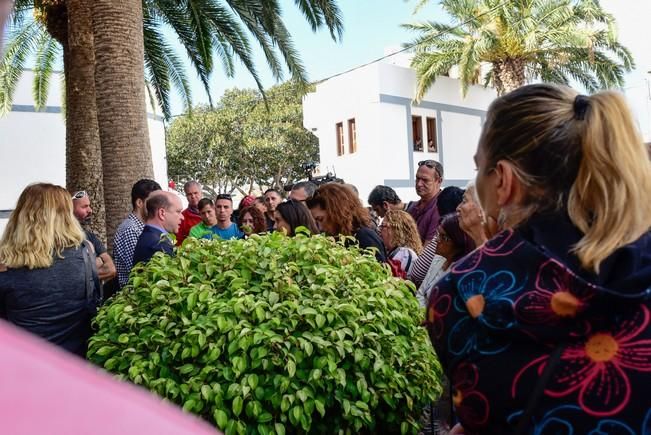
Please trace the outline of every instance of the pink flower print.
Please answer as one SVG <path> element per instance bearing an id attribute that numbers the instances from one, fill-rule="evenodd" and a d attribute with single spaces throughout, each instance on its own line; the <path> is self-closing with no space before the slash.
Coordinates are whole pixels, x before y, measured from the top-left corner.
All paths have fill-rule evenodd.
<path id="1" fill-rule="evenodd" d="M 448 314 L 451 306 L 451 296 L 448 294 L 440 294 L 438 287 L 435 287 L 432 291 L 429 302 L 427 312 L 427 320 L 428 327 L 431 331 L 435 339 L 440 339 L 443 333 L 444 326 L 443 321 L 444 317 Z"/>
<path id="2" fill-rule="evenodd" d="M 592 334 L 580 343 L 569 345 L 562 353 L 560 361 L 545 391 L 549 397 L 563 397 L 578 391 L 578 403 L 584 412 L 597 417 L 612 416 L 625 408 L 630 399 L 631 387 L 627 371 L 651 372 L 651 339 L 635 340 L 636 337 L 645 332 L 649 325 L 650 316 L 648 307 L 641 305 L 634 315 L 616 323 L 617 331 L 603 331 Z M 543 371 L 549 356 L 545 355 L 529 363 L 517 373 L 512 386 L 512 394 L 515 398 L 517 383 L 526 370 L 536 366 L 538 376 Z M 646 388 L 646 385 L 636 385 L 637 388 Z"/>
<path id="3" fill-rule="evenodd" d="M 571 271 L 555 260 L 551 259 L 542 264 L 538 271 L 535 284 L 536 290 L 526 292 L 515 301 L 515 310 L 519 320 L 524 323 L 548 325 L 557 323 L 563 319 L 573 318 L 585 308 L 587 302 L 594 294 L 594 286 L 580 281 Z"/>
<path id="4" fill-rule="evenodd" d="M 455 273 L 463 273 L 472 271 L 478 267 L 484 255 L 492 257 L 498 257 L 510 255 L 524 243 L 523 241 L 516 242 L 513 238 L 514 234 L 513 230 L 509 229 L 499 233 L 490 240 L 467 256 L 453 264 L 451 270 Z"/>
<path id="5" fill-rule="evenodd" d="M 479 379 L 478 368 L 474 364 L 466 363 L 460 363 L 454 370 L 451 377 L 452 387 L 452 400 L 456 413 L 464 427 L 468 429 L 473 429 L 483 426 L 488 420 L 490 409 L 489 403 L 485 395 L 475 389 Z"/>

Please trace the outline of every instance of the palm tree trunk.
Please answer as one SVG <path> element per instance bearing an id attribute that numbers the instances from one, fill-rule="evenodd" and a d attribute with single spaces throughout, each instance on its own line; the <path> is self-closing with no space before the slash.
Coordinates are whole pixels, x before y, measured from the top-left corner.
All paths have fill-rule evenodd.
<path id="1" fill-rule="evenodd" d="M 153 178 L 153 169 L 147 122 L 144 75 L 143 19 L 142 2 L 138 0 L 93 0 L 91 8 L 92 14 L 96 64 L 95 71 L 95 80 L 100 138 L 101 142 L 106 212 L 107 235 L 111 246 L 113 235 L 118 224 L 131 209 L 130 198 L 131 187 L 139 178 Z"/>
<path id="2" fill-rule="evenodd" d="M 525 84 L 525 61 L 522 59 L 507 58 L 507 59 L 494 64 L 493 66 L 494 80 L 494 84 L 499 97 L 500 96 L 512 91 Z"/>
<path id="3" fill-rule="evenodd" d="M 67 188 L 72 192 L 83 190 L 88 192 L 93 210 L 93 219 L 90 227 L 102 240 L 106 241 L 106 232 L 101 152 L 95 92 L 93 37 L 91 12 L 87 0 L 67 0 L 67 43 L 63 43 L 64 51 L 64 64 L 66 91 L 66 180 Z"/>

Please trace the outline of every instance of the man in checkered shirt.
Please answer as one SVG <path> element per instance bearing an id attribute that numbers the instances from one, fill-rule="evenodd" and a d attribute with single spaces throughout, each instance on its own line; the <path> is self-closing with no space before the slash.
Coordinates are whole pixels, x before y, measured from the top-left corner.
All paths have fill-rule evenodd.
<path id="1" fill-rule="evenodd" d="M 144 227 L 144 222 L 146 213 L 145 202 L 150 193 L 161 189 L 160 185 L 155 181 L 147 179 L 141 179 L 132 186 L 131 197 L 133 210 L 119 226 L 114 236 L 113 251 L 118 278 L 120 288 L 124 287 L 128 281 L 130 271 L 133 265 L 133 259 L 135 247 Z"/>

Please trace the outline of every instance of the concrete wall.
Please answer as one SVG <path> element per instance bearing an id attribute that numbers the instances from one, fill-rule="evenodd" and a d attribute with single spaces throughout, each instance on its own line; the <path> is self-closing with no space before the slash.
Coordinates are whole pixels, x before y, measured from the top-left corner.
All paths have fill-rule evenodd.
<path id="1" fill-rule="evenodd" d="M 61 107 L 61 81 L 58 76 L 53 77 L 46 110 L 38 113 L 34 110 L 31 86 L 33 75 L 32 71 L 25 71 L 18 85 L 14 100 L 13 110 L 5 116 L 0 118 L 0 235 L 6 224 L 7 213 L 2 211 L 12 210 L 22 190 L 29 184 L 36 182 L 48 182 L 65 186 L 65 122 Z M 149 126 L 155 179 L 163 186 L 167 186 L 167 167 L 165 151 L 165 132 L 162 118 L 149 114 Z"/>

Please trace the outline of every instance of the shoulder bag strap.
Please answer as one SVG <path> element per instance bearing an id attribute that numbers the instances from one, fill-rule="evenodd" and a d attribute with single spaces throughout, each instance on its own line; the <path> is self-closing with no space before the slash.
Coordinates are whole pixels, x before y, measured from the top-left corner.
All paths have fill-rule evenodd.
<path id="1" fill-rule="evenodd" d="M 94 262 L 91 256 L 92 249 L 90 243 L 86 239 L 82 246 L 82 254 L 85 266 L 85 277 L 86 295 L 87 301 L 92 303 L 95 306 L 99 305 L 103 299 L 103 295 L 101 293 L 101 286 L 98 296 L 96 290 L 95 277 L 93 272 Z"/>
<path id="2" fill-rule="evenodd" d="M 550 355 L 547 364 L 536 385 L 527 403 L 525 410 L 519 420 L 514 433 L 516 435 L 523 435 L 527 433 L 527 429 L 531 424 L 533 415 L 537 408 L 538 404 L 551 377 L 555 369 L 559 362 L 566 345 L 563 343 L 556 347 Z"/>

